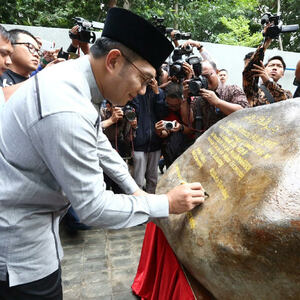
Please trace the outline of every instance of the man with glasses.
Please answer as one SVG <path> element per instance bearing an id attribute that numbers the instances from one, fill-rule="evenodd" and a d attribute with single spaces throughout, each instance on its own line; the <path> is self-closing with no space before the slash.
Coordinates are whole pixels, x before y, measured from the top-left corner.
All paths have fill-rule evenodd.
<path id="1" fill-rule="evenodd" d="M 0 299 L 11 300 L 62 300 L 60 261 L 63 255 L 59 235 L 59 220 L 71 204 L 84 224 L 115 229 L 133 226 L 146 222 L 151 218 L 167 217 L 171 213 L 181 213 L 190 210 L 204 201 L 204 191 L 199 183 L 189 183 L 177 186 L 163 195 L 150 195 L 140 190 L 130 175 L 126 164 L 112 147 L 102 131 L 98 114 L 92 103 L 98 100 L 107 99 L 115 105 L 124 105 L 139 94 L 144 94 L 147 86 L 156 74 L 155 70 L 163 63 L 173 48 L 163 34 L 142 18 L 124 9 L 112 8 L 108 13 L 101 39 L 97 40 L 90 50 L 90 54 L 49 68 L 25 81 L 4 106 L 0 116 L 0 240 L 5 242 L 0 243 Z M 103 172 L 120 185 L 127 195 L 117 194 L 106 190 L 103 178 Z"/>
<path id="2" fill-rule="evenodd" d="M 193 112 L 195 123 L 195 128 L 201 131 L 205 131 L 210 127 L 226 116 L 238 110 L 249 106 L 245 94 L 241 88 L 236 85 L 222 85 L 218 76 L 218 71 L 215 63 L 207 60 L 202 62 L 202 76 L 207 77 L 208 89 L 200 89 L 200 97 L 196 97 L 193 107 Z"/>
<path id="3" fill-rule="evenodd" d="M 14 49 L 13 53 L 11 57 L 12 63 L 9 67 L 3 74 L 0 78 L 0 86 L 4 87 L 16 84 L 24 81 L 29 78 L 31 73 L 39 67 L 40 57 L 41 53 L 39 49 L 39 45 L 35 37 L 29 32 L 25 30 L 18 29 L 14 29 L 9 31 L 11 37 L 12 43 Z"/>

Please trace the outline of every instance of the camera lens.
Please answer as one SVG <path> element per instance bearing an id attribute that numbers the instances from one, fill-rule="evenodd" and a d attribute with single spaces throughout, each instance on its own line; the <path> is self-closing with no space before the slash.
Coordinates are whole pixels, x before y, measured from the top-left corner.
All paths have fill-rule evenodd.
<path id="1" fill-rule="evenodd" d="M 136 113 L 132 110 L 128 110 L 130 109 L 126 110 L 125 110 L 124 114 L 127 120 L 130 122 L 134 121 L 136 117 Z"/>
<path id="2" fill-rule="evenodd" d="M 165 129 L 169 130 L 173 129 L 173 123 L 171 122 L 166 122 L 165 125 Z"/>

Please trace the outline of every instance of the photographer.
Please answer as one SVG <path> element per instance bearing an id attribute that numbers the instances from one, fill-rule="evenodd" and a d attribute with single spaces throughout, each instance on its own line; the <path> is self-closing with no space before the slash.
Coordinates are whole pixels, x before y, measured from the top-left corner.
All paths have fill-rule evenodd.
<path id="1" fill-rule="evenodd" d="M 162 154 L 164 158 L 165 164 L 167 168 L 172 164 L 174 160 L 182 154 L 194 141 L 192 136 L 192 132 L 189 127 L 185 124 L 183 122 L 181 114 L 182 112 L 181 108 L 184 104 L 183 95 L 183 89 L 182 84 L 173 82 L 168 84 L 165 91 L 166 95 L 166 102 L 168 109 L 168 115 L 162 120 L 161 120 L 155 124 L 155 131 L 158 136 L 164 140 L 162 144 Z"/>
<path id="2" fill-rule="evenodd" d="M 243 73 L 243 88 L 248 100 L 250 106 L 253 107 L 261 105 L 270 104 L 292 98 L 292 94 L 289 90 L 284 90 L 278 82 L 284 75 L 286 64 L 281 56 L 274 56 L 268 60 L 268 61 L 264 66 L 263 61 L 265 52 L 270 45 L 273 39 L 278 37 L 284 28 L 284 32 L 288 32 L 287 28 L 291 26 L 285 26 L 277 25 L 281 23 L 279 16 L 272 16 L 269 14 L 265 14 L 260 22 L 264 25 L 263 34 L 265 36 L 264 41 L 253 54 L 247 63 L 245 63 L 245 67 Z M 261 79 L 262 85 L 257 81 Z M 291 28 L 293 32 L 293 28 Z"/>
<path id="3" fill-rule="evenodd" d="M 249 106 L 245 95 L 241 88 L 236 85 L 229 85 L 221 86 L 217 68 L 215 64 L 206 60 L 202 62 L 202 72 L 201 76 L 207 80 L 207 88 L 201 88 L 199 91 L 199 97 L 195 97 L 195 100 L 193 104 L 194 126 L 197 130 L 204 131 L 226 116 L 238 110 Z"/>
<path id="4" fill-rule="evenodd" d="M 284 75 L 286 64 L 281 56 L 275 56 L 269 59 L 267 63 L 264 66 L 262 61 L 256 64 L 255 63 L 258 59 L 258 57 L 263 48 L 259 47 L 253 55 L 248 63 L 253 65 L 252 69 L 247 68 L 247 65 L 243 72 L 243 87 L 249 103 L 251 107 L 268 104 L 285 100 L 292 98 L 292 93 L 288 90 L 284 90 L 278 82 Z M 255 88 L 254 79 L 258 77 L 261 79 L 262 83 L 258 85 L 257 90 Z"/>
<path id="5" fill-rule="evenodd" d="M 165 96 L 163 91 L 158 86 L 156 79 L 153 80 L 147 88 L 145 95 L 139 95 L 135 98 L 133 100 L 131 104 L 134 108 L 137 115 L 138 124 L 137 125 L 136 136 L 134 139 L 134 153 L 133 160 L 134 164 L 133 171 L 133 177 L 140 188 L 144 188 L 144 183 L 146 179 L 145 191 L 150 193 L 154 193 L 156 188 L 158 175 L 157 168 L 161 152 L 161 141 L 159 137 L 155 132 L 155 123 L 165 117 L 168 112 L 165 102 Z"/>
<path id="6" fill-rule="evenodd" d="M 107 100 L 105 108 L 101 108 L 100 112 L 101 118 L 101 126 L 105 135 L 106 135 L 112 146 L 119 154 L 124 160 L 131 159 L 133 151 L 132 145 L 135 134 L 135 130 L 137 127 L 137 120 L 134 112 L 127 112 L 130 108 L 126 106 L 122 109 L 121 107 L 114 106 Z M 124 191 L 112 180 L 104 174 L 104 179 L 106 183 L 106 188 L 111 190 L 115 193 L 124 193 Z"/>

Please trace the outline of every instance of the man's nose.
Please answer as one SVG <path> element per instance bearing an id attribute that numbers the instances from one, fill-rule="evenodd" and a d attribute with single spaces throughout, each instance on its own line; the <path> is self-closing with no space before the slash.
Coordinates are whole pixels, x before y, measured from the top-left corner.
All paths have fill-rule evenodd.
<path id="1" fill-rule="evenodd" d="M 5 61 L 6 66 L 13 64 L 12 63 L 11 57 L 8 55 L 7 54 Z"/>

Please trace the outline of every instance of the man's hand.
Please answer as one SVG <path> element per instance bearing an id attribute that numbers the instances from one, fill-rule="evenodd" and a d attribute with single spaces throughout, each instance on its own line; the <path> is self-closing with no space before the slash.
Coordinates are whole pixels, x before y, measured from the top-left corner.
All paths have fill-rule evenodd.
<path id="1" fill-rule="evenodd" d="M 177 121 L 175 119 L 175 126 L 169 131 L 173 132 L 177 132 L 181 130 L 183 125 Z"/>
<path id="2" fill-rule="evenodd" d="M 204 89 L 200 89 L 200 95 L 203 99 L 207 101 L 212 105 L 216 106 L 217 107 L 220 101 L 221 101 L 215 93 L 215 92 L 210 90 Z"/>
<path id="3" fill-rule="evenodd" d="M 162 138 L 166 138 L 169 134 L 169 132 L 165 129 L 164 124 L 164 120 L 161 120 L 156 123 L 155 124 L 155 132 L 158 136 Z"/>
<path id="4" fill-rule="evenodd" d="M 186 62 L 183 62 L 182 67 L 183 68 L 186 75 L 186 79 L 191 79 L 193 77 L 194 73 L 192 66 Z"/>
<path id="5" fill-rule="evenodd" d="M 134 196 L 144 196 L 148 195 L 148 193 L 141 189 L 139 189 L 132 194 Z"/>
<path id="6" fill-rule="evenodd" d="M 167 195 L 169 202 L 169 214 L 178 214 L 183 213 L 190 210 L 204 202 L 205 198 L 204 191 L 200 183 L 195 182 L 193 183 L 188 183 L 178 186 L 177 186 L 168 192 Z"/>
<path id="7" fill-rule="evenodd" d="M 159 91 L 158 84 L 157 80 L 153 78 L 153 79 L 149 85 L 150 85 L 152 89 L 155 94 L 159 94 Z"/>
<path id="8" fill-rule="evenodd" d="M 192 40 L 190 39 L 186 41 L 180 46 L 183 47 L 190 46 L 199 48 L 201 45 L 202 44 L 198 41 Z"/>
<path id="9" fill-rule="evenodd" d="M 268 75 L 264 66 L 262 62 L 263 61 L 260 61 L 260 65 L 254 64 L 253 63 L 254 68 L 250 70 L 255 74 L 252 76 L 257 77 L 261 77 L 262 80 L 264 84 L 270 79 L 269 75 Z"/>
<path id="10" fill-rule="evenodd" d="M 111 118 L 111 121 L 114 123 L 118 122 L 118 120 L 122 119 L 124 114 L 122 108 L 118 107 L 114 107 L 113 110 Z"/>

